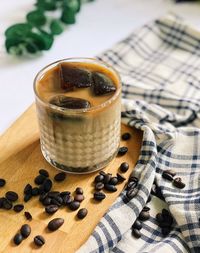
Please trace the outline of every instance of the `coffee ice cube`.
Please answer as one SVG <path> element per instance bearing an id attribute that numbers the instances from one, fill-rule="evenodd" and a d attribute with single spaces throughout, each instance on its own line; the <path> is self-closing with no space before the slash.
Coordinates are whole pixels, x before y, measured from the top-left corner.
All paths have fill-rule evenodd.
<path id="1" fill-rule="evenodd" d="M 93 81 L 93 91 L 96 96 L 98 96 L 110 93 L 116 91 L 116 88 L 111 79 L 106 76 L 103 74 L 98 72 L 94 72 L 92 75 Z"/>
<path id="2" fill-rule="evenodd" d="M 49 103 L 60 107 L 62 108 L 71 109 L 79 109 L 90 108 L 91 106 L 90 102 L 84 99 L 72 97 L 70 97 L 62 95 L 57 95 L 50 99 Z"/>
<path id="3" fill-rule="evenodd" d="M 60 64 L 59 67 L 60 67 L 60 71 L 61 87 L 62 88 L 66 90 L 71 90 L 75 87 L 80 88 L 85 88 L 90 87 L 92 83 L 91 72 L 83 68 L 79 68 L 71 66 L 64 64 Z"/>

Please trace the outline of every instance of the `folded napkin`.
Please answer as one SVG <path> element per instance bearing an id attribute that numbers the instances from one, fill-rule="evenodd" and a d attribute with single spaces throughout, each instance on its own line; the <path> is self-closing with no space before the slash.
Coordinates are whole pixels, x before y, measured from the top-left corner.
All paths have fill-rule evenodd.
<path id="1" fill-rule="evenodd" d="M 138 191 L 137 195 L 128 202 L 124 190 L 101 220 L 88 240 L 76 253 L 84 253 L 111 252 L 124 253 L 142 253 L 146 252 L 161 253 L 200 252 L 200 227 L 199 223 L 200 211 L 200 128 L 200 81 L 200 33 L 183 22 L 180 18 L 173 15 L 169 15 L 144 26 L 119 43 L 111 49 L 103 53 L 99 58 L 107 62 L 119 71 L 123 85 L 123 104 L 122 121 L 130 126 L 133 126 L 144 131 L 141 152 L 135 168 L 135 176 L 139 178 Z M 157 184 L 165 200 L 160 200 L 155 196 L 148 204 L 151 216 L 149 220 L 143 222 L 142 235 L 138 240 L 131 235 L 131 227 L 146 203 L 154 181 Z M 174 218 L 173 229 L 167 236 L 163 236 L 156 220 L 156 213 L 160 212 L 164 205 L 169 209 Z M 161 178 L 163 170 L 173 169 L 186 185 L 183 189 L 176 188 L 171 182 Z"/>

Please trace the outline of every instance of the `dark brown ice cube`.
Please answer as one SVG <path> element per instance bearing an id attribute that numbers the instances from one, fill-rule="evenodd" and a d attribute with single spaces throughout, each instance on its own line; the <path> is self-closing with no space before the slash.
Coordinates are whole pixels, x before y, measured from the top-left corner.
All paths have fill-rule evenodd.
<path id="1" fill-rule="evenodd" d="M 67 64 L 60 64 L 59 67 L 60 67 L 60 71 L 61 87 L 62 88 L 66 90 L 71 90 L 75 87 L 80 88 L 86 88 L 91 86 L 92 82 L 91 72 L 85 69 L 66 65 Z"/>
<path id="2" fill-rule="evenodd" d="M 77 109 L 90 108 L 91 106 L 90 102 L 84 99 L 72 97 L 70 97 L 62 95 L 57 95 L 50 99 L 49 103 L 63 108 L 72 109 Z"/>
<path id="3" fill-rule="evenodd" d="M 93 91 L 96 96 L 98 96 L 110 93 L 116 91 L 116 88 L 111 79 L 107 77 L 107 76 L 103 74 L 98 72 L 94 72 L 92 75 L 93 81 Z"/>

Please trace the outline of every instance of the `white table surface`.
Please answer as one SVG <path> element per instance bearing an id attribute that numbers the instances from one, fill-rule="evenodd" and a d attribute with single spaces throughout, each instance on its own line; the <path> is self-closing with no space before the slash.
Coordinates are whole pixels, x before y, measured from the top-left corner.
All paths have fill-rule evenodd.
<path id="1" fill-rule="evenodd" d="M 33 79 L 37 72 L 44 66 L 49 63 L 59 59 L 76 56 L 87 57 L 93 56 L 112 46 L 116 42 L 127 36 L 130 32 L 153 19 L 163 15 L 171 11 L 185 18 L 190 23 L 200 28 L 200 3 L 193 3 L 175 4 L 173 0 L 96 0 L 90 4 L 85 4 L 81 11 L 78 15 L 76 24 L 67 28 L 65 32 L 57 37 L 51 50 L 46 52 L 37 58 L 31 57 L 27 59 L 15 58 L 5 53 L 4 45 L 4 30 L 12 24 L 19 22 L 23 22 L 25 16 L 28 11 L 32 10 L 34 1 L 30 0 L 7 0 L 1 1 L 0 16 L 0 134 L 15 121 L 18 116 L 34 101 L 33 87 Z"/>

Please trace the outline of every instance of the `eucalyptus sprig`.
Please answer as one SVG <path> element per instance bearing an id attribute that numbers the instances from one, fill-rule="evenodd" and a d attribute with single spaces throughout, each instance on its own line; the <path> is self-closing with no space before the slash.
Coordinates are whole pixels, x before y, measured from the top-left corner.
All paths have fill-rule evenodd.
<path id="1" fill-rule="evenodd" d="M 34 10 L 30 11 L 26 16 L 26 22 L 22 23 L 18 23 L 13 25 L 6 29 L 5 34 L 6 38 L 5 42 L 5 46 L 8 53 L 16 55 L 22 55 L 28 53 L 34 54 L 40 51 L 46 50 L 50 49 L 54 41 L 54 37 L 62 33 L 64 29 L 64 25 L 70 25 L 76 23 L 76 14 L 81 10 L 81 5 L 85 2 L 91 2 L 95 0 L 37 0 L 34 6 Z"/>

